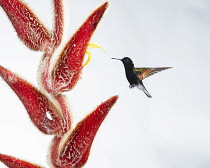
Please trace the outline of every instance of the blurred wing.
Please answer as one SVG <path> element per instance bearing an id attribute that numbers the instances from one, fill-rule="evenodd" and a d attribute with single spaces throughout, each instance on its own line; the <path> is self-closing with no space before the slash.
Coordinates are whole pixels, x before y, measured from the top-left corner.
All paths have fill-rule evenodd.
<path id="1" fill-rule="evenodd" d="M 170 67 L 161 67 L 157 68 L 135 68 L 134 70 L 136 74 L 137 74 L 140 79 L 141 80 L 142 80 L 154 74 L 167 69 L 172 68 Z"/>

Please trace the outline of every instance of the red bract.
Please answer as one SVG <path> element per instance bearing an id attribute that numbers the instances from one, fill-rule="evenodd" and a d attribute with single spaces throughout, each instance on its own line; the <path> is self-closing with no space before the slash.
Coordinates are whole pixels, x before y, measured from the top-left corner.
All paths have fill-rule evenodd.
<path id="1" fill-rule="evenodd" d="M 50 162 L 52 167 L 59 168 L 78 168 L 83 166 L 86 162 L 95 136 L 100 126 L 108 113 L 117 100 L 118 96 L 114 96 L 109 99 L 97 107 L 93 112 L 88 115 L 72 129 L 71 125 L 72 121 L 69 107 L 65 96 L 62 92 L 71 90 L 76 85 L 78 80 L 80 77 L 83 66 L 83 61 L 90 39 L 109 4 L 106 2 L 96 9 L 76 32 L 67 43 L 54 64 L 52 64 L 52 56 L 56 48 L 60 45 L 63 34 L 63 26 L 64 22 L 63 13 L 63 7 L 62 0 L 54 0 L 55 23 L 52 31 L 49 31 L 29 8 L 26 4 L 19 0 L 0 0 L 0 4 L 8 16 L 16 31 L 20 39 L 31 49 L 37 51 L 44 51 L 39 68 L 40 79 L 39 83 L 41 90 L 36 88 L 31 84 L 17 75 L 0 65 L 0 75 L 20 99 L 34 124 L 42 133 L 54 135 L 50 150 Z M 6 165 L 11 168 L 41 168 L 41 167 L 15 158 L 10 156 L 0 154 L 0 160 Z"/>
<path id="2" fill-rule="evenodd" d="M 116 101 L 118 97 L 114 96 L 103 103 L 99 106 L 91 113 L 87 116 L 79 123 L 78 123 L 76 127 L 67 138 L 65 137 L 61 138 L 56 136 L 53 141 L 50 154 L 50 158 L 53 165 L 57 168 L 75 168 L 83 166 L 86 162 L 88 158 L 91 146 L 94 138 L 101 124 L 111 108 L 114 104 Z M 63 142 L 61 144 L 61 141 L 65 141 Z M 59 150 L 59 148 L 60 144 L 61 146 Z"/>
<path id="3" fill-rule="evenodd" d="M 53 94 L 57 94 L 61 92 L 68 91 L 74 87 L 79 79 L 82 69 L 83 60 L 91 37 L 105 11 L 108 6 L 108 3 L 106 2 L 94 11 L 67 43 L 58 58 L 57 62 L 53 65 L 52 71 L 51 73 L 50 67 L 50 63 L 53 52 L 49 53 L 49 52 L 44 54 L 42 63 L 40 67 L 42 67 L 40 70 L 40 79 L 43 86 L 48 92 Z"/>
<path id="4" fill-rule="evenodd" d="M 46 134 L 59 134 L 64 133 L 63 128 L 63 122 L 62 115 L 59 111 L 59 110 L 53 102 L 48 99 L 46 95 L 39 91 L 29 83 L 13 73 L 6 69 L 1 66 L 0 67 L 0 75 L 7 83 L 17 95 L 22 102 L 26 109 L 32 121 L 37 127 L 39 130 Z"/>
<path id="5" fill-rule="evenodd" d="M 43 168 L 39 166 L 25 161 L 23 161 L 19 159 L 9 156 L 0 154 L 0 161 L 1 161 L 10 168 Z"/>
<path id="6" fill-rule="evenodd" d="M 54 14 L 55 12 L 54 19 L 55 20 L 53 34 L 52 38 L 53 40 L 53 44 L 54 48 L 58 47 L 60 44 L 62 39 L 63 33 L 64 22 L 63 13 L 63 3 L 62 1 L 64 0 L 54 0 Z"/>
<path id="7" fill-rule="evenodd" d="M 63 5 L 62 0 L 54 0 L 54 10 L 55 14 L 54 18 L 55 22 L 53 31 L 48 30 L 42 23 L 39 19 L 30 9 L 26 4 L 21 1 L 17 0 L 0 0 L 0 4 L 8 16 L 16 31 L 20 39 L 24 42 L 26 46 L 33 50 L 38 51 L 50 52 L 52 50 L 57 47 L 61 42 L 62 37 L 63 33 Z"/>
<path id="8" fill-rule="evenodd" d="M 28 6 L 21 1 L 15 0 L 0 0 L 0 4 L 8 16 L 16 31 L 20 39 L 30 48 L 37 51 L 47 51 L 51 42 L 51 33 L 40 21 L 36 16 L 29 8 Z"/>
<path id="9" fill-rule="evenodd" d="M 108 3 L 104 3 L 104 4 L 94 11 L 90 16 L 80 28 L 73 36 L 70 40 L 66 45 L 53 69 L 52 76 L 52 83 L 54 91 L 57 92 L 67 91 L 73 88 L 77 82 L 80 77 L 80 73 L 81 73 L 84 56 L 89 42 L 92 35 L 98 24 L 106 9 L 108 5 Z"/>

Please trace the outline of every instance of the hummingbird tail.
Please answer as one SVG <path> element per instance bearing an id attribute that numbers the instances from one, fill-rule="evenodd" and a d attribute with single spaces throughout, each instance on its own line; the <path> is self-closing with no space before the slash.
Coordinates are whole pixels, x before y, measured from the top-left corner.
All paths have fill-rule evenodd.
<path id="1" fill-rule="evenodd" d="M 143 91 L 149 98 L 153 98 L 152 97 L 149 92 L 145 89 Z"/>
<path id="2" fill-rule="evenodd" d="M 143 91 L 149 98 L 153 98 L 152 97 L 145 87 L 144 86 L 143 84 L 139 84 L 138 86 L 137 84 L 137 88 L 141 90 L 143 90 Z"/>

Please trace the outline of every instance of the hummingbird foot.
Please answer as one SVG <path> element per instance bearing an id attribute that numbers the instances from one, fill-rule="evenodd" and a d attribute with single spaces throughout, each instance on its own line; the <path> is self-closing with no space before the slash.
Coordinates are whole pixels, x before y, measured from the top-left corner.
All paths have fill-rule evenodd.
<path id="1" fill-rule="evenodd" d="M 135 87 L 137 85 L 133 84 L 131 85 L 129 85 L 129 87 L 130 89 Z"/>

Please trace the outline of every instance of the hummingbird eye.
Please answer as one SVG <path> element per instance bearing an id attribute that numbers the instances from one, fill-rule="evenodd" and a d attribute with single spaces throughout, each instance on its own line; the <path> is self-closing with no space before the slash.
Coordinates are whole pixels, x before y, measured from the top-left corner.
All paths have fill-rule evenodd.
<path id="1" fill-rule="evenodd" d="M 130 62 L 130 58 L 126 57 L 125 57 L 121 60 L 125 63 L 129 63 Z"/>

